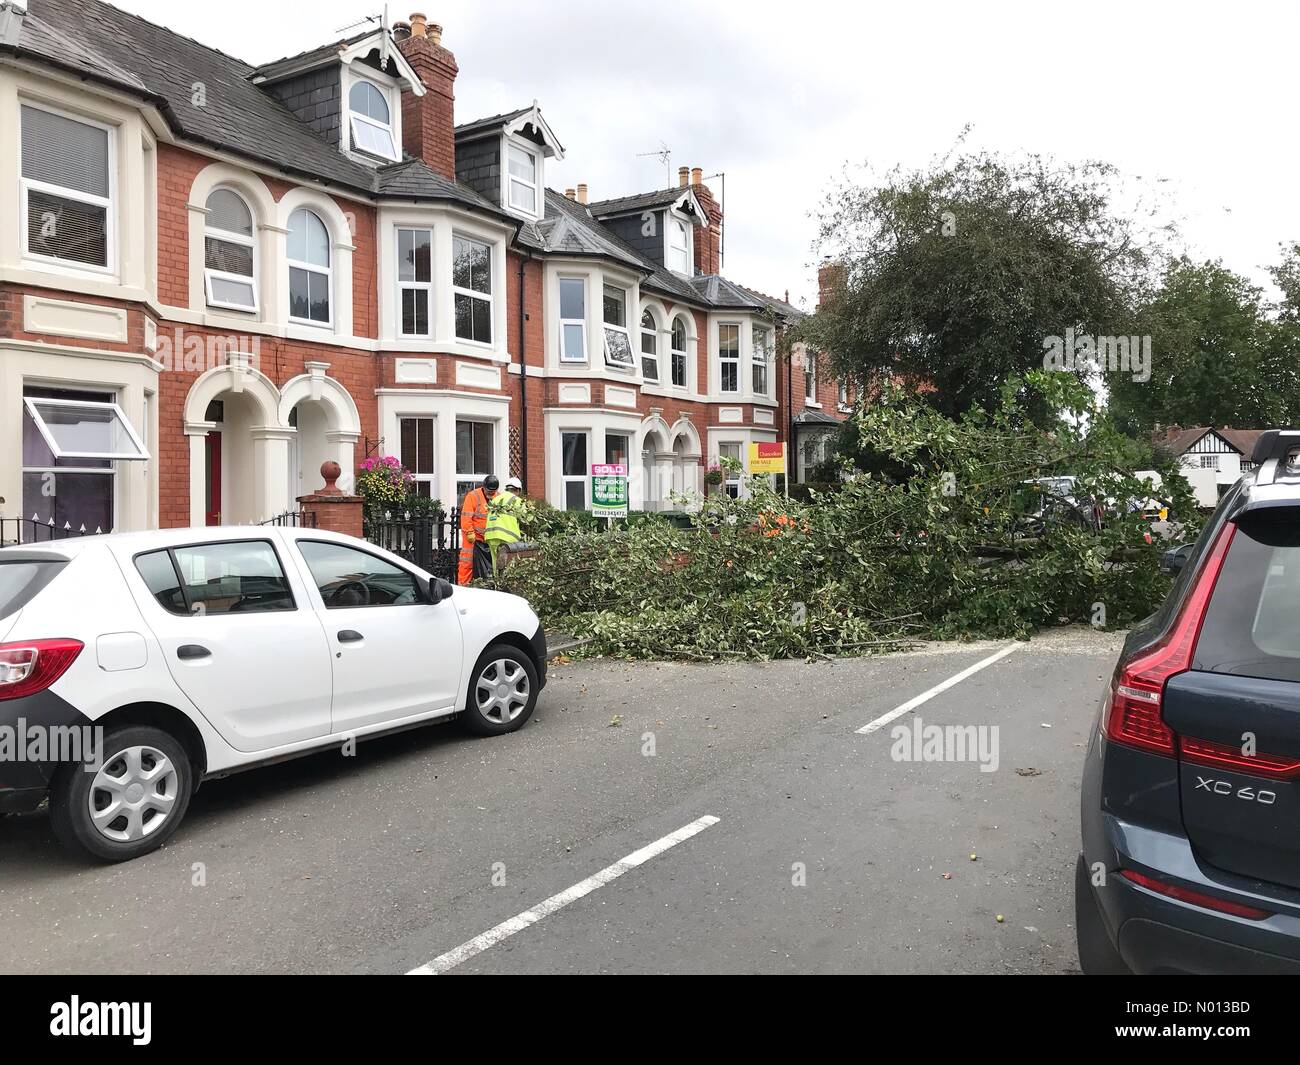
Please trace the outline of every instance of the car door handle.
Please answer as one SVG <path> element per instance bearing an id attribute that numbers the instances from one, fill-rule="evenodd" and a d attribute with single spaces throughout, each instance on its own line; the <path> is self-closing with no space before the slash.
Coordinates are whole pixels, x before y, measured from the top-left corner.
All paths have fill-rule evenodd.
<path id="1" fill-rule="evenodd" d="M 340 643 L 348 643 L 359 642 L 363 640 L 362 634 L 354 630 L 347 629 L 339 632 L 337 638 Z"/>
<path id="2" fill-rule="evenodd" d="M 203 646 L 195 644 L 181 645 L 177 650 L 177 657 L 182 660 L 192 660 L 210 657 L 211 653 L 209 649 Z"/>

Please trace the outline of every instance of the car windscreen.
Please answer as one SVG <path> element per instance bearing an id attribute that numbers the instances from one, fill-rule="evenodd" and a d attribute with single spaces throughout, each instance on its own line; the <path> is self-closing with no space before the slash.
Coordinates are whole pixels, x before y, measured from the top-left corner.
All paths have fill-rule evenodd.
<path id="1" fill-rule="evenodd" d="M 56 560 L 44 561 L 22 560 L 8 561 L 0 557 L 0 618 L 16 612 L 39 593 L 57 574 L 66 565 L 66 561 Z"/>
<path id="2" fill-rule="evenodd" d="M 1248 513 L 1242 517 L 1218 578 L 1197 645 L 1194 668 L 1206 671 L 1288 681 L 1300 681 L 1300 510 L 1287 508 Z"/>

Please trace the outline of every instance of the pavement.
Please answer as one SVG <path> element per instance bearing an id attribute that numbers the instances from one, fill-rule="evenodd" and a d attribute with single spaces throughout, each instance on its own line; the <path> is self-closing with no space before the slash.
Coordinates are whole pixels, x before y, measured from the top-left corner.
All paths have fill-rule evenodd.
<path id="1" fill-rule="evenodd" d="M 1064 973 L 1076 971 L 1071 877 L 1078 844 L 1078 787 L 1085 742 L 1123 636 L 1070 628 L 1025 643 L 871 732 L 858 731 L 999 653 L 1009 642 L 927 645 L 914 652 L 828 663 L 696 664 L 581 662 L 554 665 L 532 722 L 510 737 L 472 740 L 452 723 L 361 744 L 354 758 L 328 753 L 203 784 L 176 836 L 160 851 L 121 866 L 90 865 L 57 847 L 44 812 L 0 820 L 0 971 L 31 973 L 122 972 L 453 973 Z M 975 726 L 985 746 L 950 747 L 946 760 L 900 759 L 926 753 L 926 726 Z"/>

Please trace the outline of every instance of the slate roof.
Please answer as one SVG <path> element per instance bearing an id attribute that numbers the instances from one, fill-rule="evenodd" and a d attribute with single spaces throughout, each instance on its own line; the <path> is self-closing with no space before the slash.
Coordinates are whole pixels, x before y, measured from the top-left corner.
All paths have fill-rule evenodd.
<path id="1" fill-rule="evenodd" d="M 500 128 L 532 110 L 532 106 L 472 121 L 455 127 L 454 134 L 458 139 L 471 137 L 477 134 Z"/>
<path id="2" fill-rule="evenodd" d="M 678 187 L 594 202 L 589 205 L 592 214 L 598 217 L 608 217 L 670 206 L 683 196 L 690 192 L 690 188 Z"/>
<path id="3" fill-rule="evenodd" d="M 272 80 L 300 69 L 309 69 L 318 63 L 322 63 L 348 47 L 377 33 L 380 27 L 376 26 L 337 42 L 321 46 L 262 65 L 256 68 L 254 76 L 268 80 Z"/>
<path id="4" fill-rule="evenodd" d="M 402 163 L 376 168 L 352 160 L 298 119 L 268 91 L 252 83 L 253 76 L 266 71 L 98 0 L 31 0 L 15 51 L 142 94 L 161 108 L 171 125 L 183 137 L 279 167 L 284 171 L 371 195 L 450 201 L 501 216 L 501 211 L 471 189 L 436 174 L 421 161 L 409 158 Z M 275 63 L 273 67 L 317 53 L 324 60 L 340 47 L 336 43 Z M 203 84 L 204 107 L 192 104 L 196 82 Z"/>
<path id="5" fill-rule="evenodd" d="M 746 309 L 768 309 L 766 302 L 747 290 L 719 275 L 700 275 L 691 280 L 691 287 L 711 305 L 727 308 Z"/>

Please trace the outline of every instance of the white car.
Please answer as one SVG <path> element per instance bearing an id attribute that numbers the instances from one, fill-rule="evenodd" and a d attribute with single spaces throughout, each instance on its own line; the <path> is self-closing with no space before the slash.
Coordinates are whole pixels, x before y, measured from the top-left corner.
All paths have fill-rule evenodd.
<path id="1" fill-rule="evenodd" d="M 523 598 L 451 585 L 362 540 L 310 528 L 196 528 L 90 537 L 0 549 L 0 813 L 35 809 L 48 794 L 53 829 L 66 844 L 111 862 L 134 858 L 158 847 L 176 830 L 200 781 L 328 748 L 351 749 L 351 741 L 460 715 L 470 731 L 487 736 L 514 731 L 529 719 L 545 681 L 546 644 L 538 618 Z"/>

